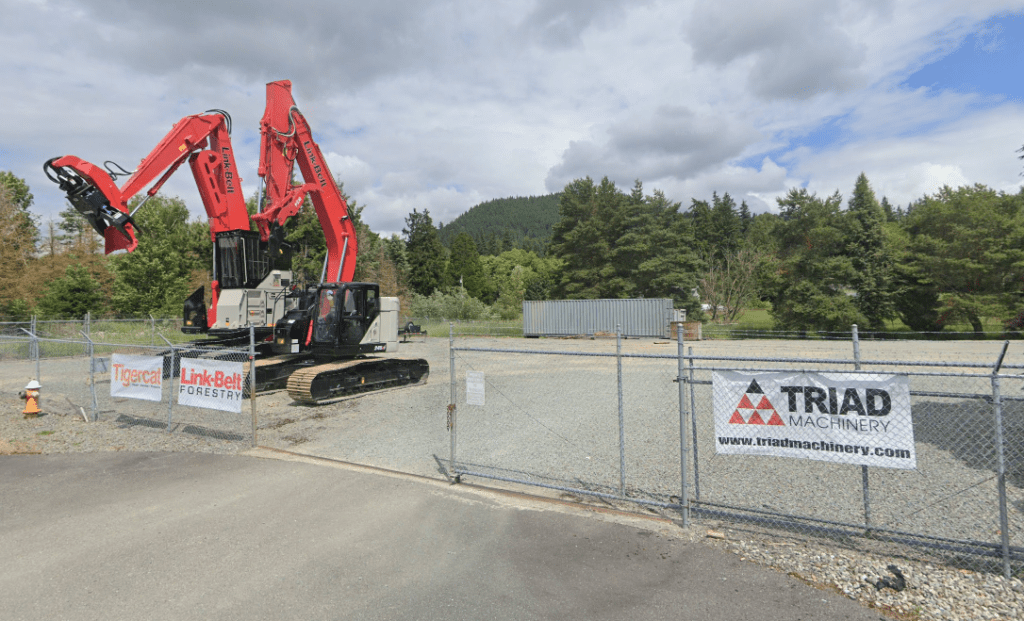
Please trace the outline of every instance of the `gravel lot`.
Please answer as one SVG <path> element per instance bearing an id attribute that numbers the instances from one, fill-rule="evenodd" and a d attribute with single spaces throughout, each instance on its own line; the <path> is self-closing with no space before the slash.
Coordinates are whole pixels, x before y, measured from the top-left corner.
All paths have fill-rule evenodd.
<path id="1" fill-rule="evenodd" d="M 456 460 L 463 469 L 492 476 L 616 494 L 619 488 L 619 429 L 615 358 L 585 355 L 615 353 L 615 339 L 510 339 L 468 338 L 457 340 L 460 348 L 559 350 L 582 355 L 568 356 L 456 351 L 458 438 Z M 917 614 L 919 619 L 1007 619 L 1024 617 L 1024 593 L 1020 581 L 943 565 L 952 559 L 861 540 L 822 543 L 797 533 L 707 522 L 700 524 L 725 535 L 709 540 L 747 558 L 832 587 L 866 603 Z M 257 441 L 264 446 L 441 478 L 452 448 L 446 424 L 450 390 L 448 339 L 433 338 L 403 345 L 401 355 L 428 358 L 432 370 L 427 384 L 313 407 L 295 406 L 283 391 L 259 397 Z M 16 393 L 35 372 L 31 362 L 2 362 L 0 380 L 5 415 L 0 416 L 0 453 L 121 450 L 239 452 L 251 446 L 251 420 L 247 408 L 240 417 L 176 407 L 172 434 L 166 431 L 167 405 L 109 398 L 109 385 L 98 383 L 100 420 L 86 423 L 81 412 L 90 410 L 87 360 L 61 359 L 41 363 L 45 416 L 25 421 Z M 918 471 L 870 470 L 873 523 L 912 532 L 991 542 L 999 541 L 993 458 L 983 438 L 968 434 L 991 417 L 991 406 L 982 400 L 923 398 L 915 403 Z M 858 523 L 863 518 L 859 467 L 778 458 L 714 456 L 708 387 L 696 387 L 701 500 Z M 679 427 L 675 360 L 625 358 L 623 366 L 627 494 L 655 501 L 673 501 L 679 494 Z M 995 363 L 1003 343 L 983 342 L 861 342 L 861 359 Z M 852 344 L 838 341 L 704 341 L 691 344 L 696 355 L 851 359 Z M 1009 509 L 1012 545 L 1024 546 L 1024 472 L 1010 460 Z M 894 561 L 914 587 L 900 593 L 870 586 Z M 631 354 L 675 354 L 676 343 L 629 338 L 622 349 Z M 465 371 L 485 373 L 486 406 L 466 405 Z M 961 379 L 956 391 L 984 394 L 992 389 L 987 377 Z M 1024 344 L 1012 342 L 1003 371 L 1020 374 Z M 946 377 L 921 377 L 915 390 L 949 389 L 956 383 Z M 1024 426 L 1019 401 L 1005 407 L 1008 424 Z M 1002 388 L 1004 395 L 1021 396 L 1021 379 L 1005 379 Z M 530 488 L 530 492 L 597 502 L 568 492 Z M 516 484 L 470 477 L 473 482 L 513 488 Z M 1021 453 L 1020 436 L 1014 436 L 1014 460 Z M 753 368 L 779 368 L 782 364 L 756 363 Z M 989 370 L 969 370 L 983 377 Z"/>

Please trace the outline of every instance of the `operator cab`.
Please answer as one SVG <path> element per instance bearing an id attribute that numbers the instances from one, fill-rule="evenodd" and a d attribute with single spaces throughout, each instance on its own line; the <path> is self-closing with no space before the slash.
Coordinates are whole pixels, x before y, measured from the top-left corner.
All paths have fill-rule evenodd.
<path id="1" fill-rule="evenodd" d="M 330 283 L 320 285 L 318 289 L 310 344 L 313 354 L 334 357 L 356 355 L 380 350 L 379 343 L 365 342 L 365 337 L 380 313 L 379 285 L 371 283 Z"/>
<path id="2" fill-rule="evenodd" d="M 325 283 L 316 287 L 290 294 L 301 298 L 298 307 L 288 312 L 276 325 L 274 331 L 274 352 L 280 354 L 312 352 L 315 356 L 333 358 L 357 356 L 361 354 L 387 351 L 387 344 L 382 342 L 382 330 L 380 325 L 381 303 L 378 285 L 373 283 Z"/>

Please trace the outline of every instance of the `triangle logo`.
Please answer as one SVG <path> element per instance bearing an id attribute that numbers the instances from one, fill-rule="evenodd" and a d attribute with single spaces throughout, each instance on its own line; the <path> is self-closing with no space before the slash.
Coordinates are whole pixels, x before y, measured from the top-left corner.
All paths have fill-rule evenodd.
<path id="1" fill-rule="evenodd" d="M 785 426 L 784 422 L 759 385 L 756 380 L 752 380 L 745 393 L 741 398 L 729 421 L 729 424 L 749 424 L 762 425 Z M 739 410 L 754 411 L 749 417 L 745 419 Z M 756 399 L 757 405 L 753 405 Z"/>

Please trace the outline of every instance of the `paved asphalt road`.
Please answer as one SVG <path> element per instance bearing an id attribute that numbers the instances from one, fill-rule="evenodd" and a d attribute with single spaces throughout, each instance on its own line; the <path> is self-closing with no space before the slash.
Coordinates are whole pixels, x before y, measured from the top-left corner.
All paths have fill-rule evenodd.
<path id="1" fill-rule="evenodd" d="M 879 614 L 830 592 L 814 589 L 782 574 L 755 566 L 690 538 L 672 525 L 598 513 L 441 483 L 293 460 L 183 453 L 98 453 L 0 457 L 0 618 L 7 620 L 278 619 L 533 619 L 588 620 L 603 619 L 772 620 L 878 620 Z"/>

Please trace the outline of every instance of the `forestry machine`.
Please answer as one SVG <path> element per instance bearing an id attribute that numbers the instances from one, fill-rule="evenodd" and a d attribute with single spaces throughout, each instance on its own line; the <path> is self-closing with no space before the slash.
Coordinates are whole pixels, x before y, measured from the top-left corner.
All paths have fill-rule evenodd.
<path id="1" fill-rule="evenodd" d="M 286 387 L 295 401 L 313 404 L 353 393 L 424 382 L 430 372 L 426 360 L 365 356 L 398 350 L 398 298 L 380 296 L 378 284 L 353 282 L 358 247 L 354 224 L 309 126 L 292 99 L 290 81 L 268 82 L 266 108 L 260 123 L 259 213 L 248 216 L 230 140 L 231 118 L 224 110 L 213 110 L 181 119 L 132 173 L 108 161 L 102 168 L 73 156 L 56 157 L 44 163 L 44 171 L 66 194 L 68 200 L 105 239 L 105 252 L 136 250 L 138 227 L 132 217 L 187 159 L 209 220 L 213 252 L 212 306 L 207 310 L 202 286 L 186 300 L 183 332 L 214 337 L 193 345 L 247 342 L 251 325 L 260 341 L 256 372 L 257 391 Z M 296 287 L 289 270 L 275 269 L 275 263 L 287 256 L 283 224 L 298 212 L 307 196 L 311 200 L 326 239 L 327 251 L 319 285 Z M 128 201 L 155 180 L 144 199 L 129 212 Z M 305 183 L 292 182 L 296 162 Z M 120 188 L 115 184 L 118 176 L 130 177 Z"/>

